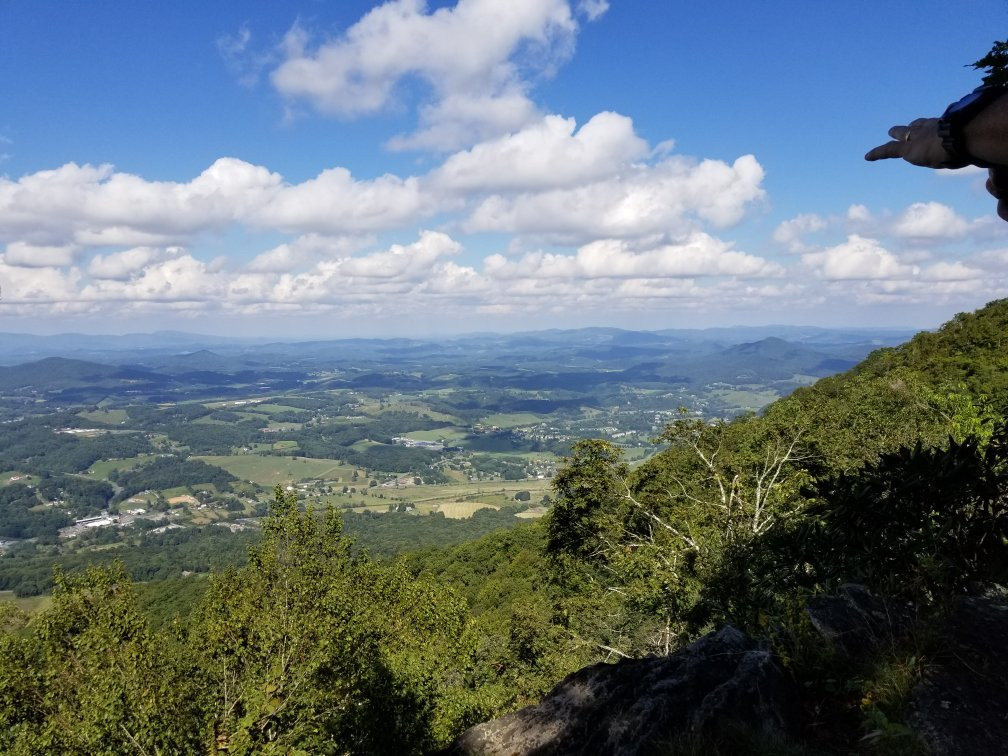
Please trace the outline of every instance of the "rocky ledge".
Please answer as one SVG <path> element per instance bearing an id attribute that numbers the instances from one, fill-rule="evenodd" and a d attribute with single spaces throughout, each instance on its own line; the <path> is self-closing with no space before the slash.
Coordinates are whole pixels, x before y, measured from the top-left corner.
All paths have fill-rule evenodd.
<path id="1" fill-rule="evenodd" d="M 785 737 L 801 728 L 796 718 L 802 691 L 775 661 L 769 650 L 735 628 L 728 626 L 705 636 L 677 654 L 589 666 L 563 679 L 540 703 L 466 730 L 446 752 L 457 756 L 599 754 L 622 756 L 670 751 L 685 738 L 721 735 L 729 729 L 768 739 Z M 1008 637 L 1008 605 L 996 599 L 959 598 L 953 604 L 946 628 L 910 697 L 907 721 L 919 743 L 937 756 L 1008 754 L 1008 658 L 1003 647 Z M 907 609 L 875 597 L 861 586 L 848 585 L 835 596 L 813 600 L 808 607 L 809 619 L 824 643 L 851 660 L 868 659 L 909 631 L 910 619 Z"/>

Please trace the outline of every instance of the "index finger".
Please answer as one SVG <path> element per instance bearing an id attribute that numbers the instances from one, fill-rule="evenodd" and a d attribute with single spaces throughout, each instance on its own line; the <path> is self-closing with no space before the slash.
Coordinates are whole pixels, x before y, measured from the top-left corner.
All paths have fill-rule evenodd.
<path id="1" fill-rule="evenodd" d="M 903 158 L 907 143 L 904 141 L 892 141 L 876 147 L 871 150 L 865 155 L 865 160 L 872 161 L 883 159 L 898 158 Z"/>

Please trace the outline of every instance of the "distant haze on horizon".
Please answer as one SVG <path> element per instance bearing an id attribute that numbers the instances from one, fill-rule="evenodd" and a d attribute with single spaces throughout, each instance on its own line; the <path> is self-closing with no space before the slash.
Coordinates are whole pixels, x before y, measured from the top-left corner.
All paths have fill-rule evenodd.
<path id="1" fill-rule="evenodd" d="M 8 106 L 0 120 L 0 332 L 121 334 L 171 329 L 209 335 L 284 339 L 424 337 L 596 326 L 648 330 L 770 324 L 926 330 L 1008 294 L 1008 225 L 997 218 L 980 169 L 932 172 L 893 161 L 868 165 L 863 152 L 885 140 L 888 126 L 940 112 L 979 83 L 980 74 L 969 67 L 1008 26 L 1004 0 L 976 0 L 950 16 L 948 2 L 925 0 L 912 5 L 774 0 L 768 3 L 645 4 L 599 0 L 395 0 L 386 3 L 322 0 L 89 4 L 14 0 L 0 5 L 0 84 Z"/>

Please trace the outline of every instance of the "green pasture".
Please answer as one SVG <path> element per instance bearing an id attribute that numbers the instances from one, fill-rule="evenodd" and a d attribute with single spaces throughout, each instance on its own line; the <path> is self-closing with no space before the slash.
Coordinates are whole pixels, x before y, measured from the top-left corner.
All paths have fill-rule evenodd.
<path id="1" fill-rule="evenodd" d="M 28 613 L 34 613 L 46 610 L 52 606 L 52 599 L 51 595 L 45 595 L 25 597 L 19 597 L 15 596 L 13 591 L 4 590 L 0 592 L 0 602 L 8 602 L 12 603 L 19 609 Z"/>
<path id="2" fill-rule="evenodd" d="M 505 500 L 504 502 L 464 501 L 449 501 L 430 504 L 419 504 L 417 511 L 421 514 L 433 514 L 439 512 L 449 519 L 467 519 L 480 509 L 499 509 L 502 503 L 509 503 Z"/>
<path id="3" fill-rule="evenodd" d="M 542 451 L 529 452 L 527 451 L 481 451 L 473 453 L 477 456 L 512 461 L 520 460 L 527 461 L 550 461 L 555 462 L 559 457 L 552 452 Z"/>
<path id="4" fill-rule="evenodd" d="M 191 496 L 190 491 L 207 491 L 213 495 L 217 495 L 219 492 L 215 485 L 210 483 L 199 483 L 187 486 L 178 486 L 162 490 L 160 493 L 167 499 L 180 496 Z"/>
<path id="5" fill-rule="evenodd" d="M 656 450 L 652 447 L 636 446 L 630 447 L 623 447 L 624 458 L 630 463 L 644 461 L 654 454 Z"/>
<path id="6" fill-rule="evenodd" d="M 241 480 L 250 480 L 263 486 L 270 487 L 278 483 L 285 483 L 305 479 L 342 480 L 347 483 L 352 476 L 356 468 L 328 459 L 283 457 L 248 455 L 231 455 L 229 456 L 203 456 L 198 458 L 207 463 L 223 468 Z"/>
<path id="7" fill-rule="evenodd" d="M 262 413 L 271 414 L 287 412 L 294 412 L 303 413 L 308 417 L 311 413 L 303 408 L 290 406 L 276 403 L 263 403 L 255 406 L 255 410 Z"/>
<path id="8" fill-rule="evenodd" d="M 125 409 L 104 409 L 78 413 L 78 417 L 94 422 L 109 425 L 118 425 L 126 421 L 129 417 Z"/>
<path id="9" fill-rule="evenodd" d="M 158 455 L 148 454 L 130 458 L 118 459 L 99 460 L 92 465 L 88 472 L 92 476 L 98 478 L 107 479 L 112 471 L 131 470 L 155 458 Z"/>
<path id="10" fill-rule="evenodd" d="M 257 407 L 262 403 L 273 399 L 276 397 L 258 397 L 251 401 L 230 399 L 217 401 L 202 402 L 204 406 L 210 409 L 224 409 L 237 411 L 250 408 Z"/>
<path id="11" fill-rule="evenodd" d="M 9 470 L 0 472 L 0 486 L 11 484 L 11 477 L 19 476 L 23 478 L 25 474 L 23 471 L 17 470 Z M 24 482 L 24 480 L 19 481 L 13 481 L 16 482 Z"/>
<path id="12" fill-rule="evenodd" d="M 370 511 L 380 514 L 386 513 L 388 510 L 388 504 L 382 504 L 380 505 L 376 505 L 356 506 L 348 508 L 351 512 L 362 514 Z"/>
<path id="13" fill-rule="evenodd" d="M 771 389 L 761 388 L 736 388 L 727 389 L 718 389 L 711 392 L 711 398 L 725 406 L 739 409 L 757 411 L 780 397 L 779 393 Z"/>
<path id="14" fill-rule="evenodd" d="M 403 434 L 403 437 L 409 438 L 414 440 L 433 441 L 437 441 L 443 439 L 449 442 L 464 439 L 468 434 L 468 430 L 453 426 L 449 426 L 435 429 L 413 431 Z"/>
<path id="15" fill-rule="evenodd" d="M 384 412 L 400 412 L 420 414 L 433 420 L 448 423 L 454 423 L 459 419 L 454 416 L 434 410 L 422 402 L 394 397 L 379 401 L 363 397 L 360 403 L 360 410 L 363 414 L 378 415 Z"/>
<path id="16" fill-rule="evenodd" d="M 535 425 L 543 421 L 543 417 L 534 413 L 520 412 L 518 413 L 496 413 L 486 417 L 481 421 L 485 425 L 490 425 L 502 428 L 513 428 L 521 426 Z"/>
<path id="17" fill-rule="evenodd" d="M 208 508 L 201 510 L 191 511 L 190 518 L 192 525 L 197 526 L 201 526 L 228 519 L 231 513 L 216 509 Z"/>
<path id="18" fill-rule="evenodd" d="M 301 430 L 304 425 L 300 423 L 282 422 L 271 422 L 268 423 L 266 430 L 273 432 L 289 432 Z M 293 442 L 296 448 L 296 442 Z"/>
<path id="19" fill-rule="evenodd" d="M 468 482 L 451 484 L 408 486 L 397 489 L 383 489 L 386 498 L 422 504 L 444 503 L 454 501 L 473 501 L 499 505 L 514 503 L 513 496 L 518 491 L 526 490 L 530 492 L 531 504 L 541 500 L 543 495 L 551 493 L 550 482 L 545 480 L 526 480 L 524 481 L 495 481 L 491 483 Z"/>

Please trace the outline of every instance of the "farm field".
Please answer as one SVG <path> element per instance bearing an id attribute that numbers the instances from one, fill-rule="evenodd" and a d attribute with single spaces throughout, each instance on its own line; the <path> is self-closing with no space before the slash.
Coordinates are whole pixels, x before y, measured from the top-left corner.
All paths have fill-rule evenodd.
<path id="1" fill-rule="evenodd" d="M 500 508 L 499 505 L 490 504 L 478 501 L 450 501 L 436 504 L 423 505 L 420 510 L 421 514 L 433 514 L 439 512 L 449 519 L 466 519 L 470 517 L 477 511 L 481 509 L 491 508 L 496 510 Z"/>
<path id="2" fill-rule="evenodd" d="M 107 479 L 113 471 L 131 470 L 140 465 L 144 464 L 157 457 L 157 455 L 148 454 L 135 457 L 122 459 L 111 459 L 96 461 L 89 469 L 87 473 L 97 479 Z"/>
<path id="3" fill-rule="evenodd" d="M 424 485 L 397 489 L 385 490 L 386 499 L 414 502 L 418 504 L 429 504 L 480 498 L 484 496 L 504 496 L 513 503 L 514 493 L 527 489 L 530 493 L 532 503 L 541 500 L 542 496 L 550 492 L 550 481 L 537 481 L 525 480 L 516 481 L 470 482 L 430 486 Z"/>
<path id="4" fill-rule="evenodd" d="M 122 365 L 150 365 L 142 380 L 124 383 L 106 366 L 79 360 L 50 375 L 29 364 L 0 396 L 0 421 L 7 423 L 0 520 L 11 542 L 0 565 L 0 587 L 26 593 L 51 587 L 53 559 L 101 560 L 115 553 L 130 554 L 137 576 L 168 576 L 205 569 L 208 556 L 234 549 L 233 560 L 246 554 L 248 522 L 267 515 L 276 484 L 294 492 L 303 505 L 382 515 L 346 519 L 392 550 L 447 543 L 542 516 L 553 493 L 550 482 L 578 438 L 601 438 L 618 446 L 633 466 L 661 451 L 662 443 L 650 443 L 684 406 L 693 417 L 714 421 L 757 409 L 815 375 L 825 355 L 841 366 L 859 337 L 840 336 L 837 354 L 795 344 L 782 352 L 778 338 L 761 345 L 743 331 L 744 351 L 725 349 L 725 334 L 696 349 L 691 366 L 680 339 L 653 334 L 641 336 L 591 331 L 474 338 L 457 342 L 406 345 L 356 339 L 333 346 L 274 345 L 257 358 L 255 345 L 197 354 L 121 353 Z M 76 521 L 106 513 L 123 518 L 86 531 Z M 446 443 L 415 447 L 395 439 Z M 69 424 L 92 433 L 64 433 Z"/>
<path id="5" fill-rule="evenodd" d="M 496 426 L 500 428 L 513 428 L 523 426 L 533 425 L 543 422 L 543 417 L 537 414 L 525 412 L 518 413 L 497 413 L 489 415 L 483 420 L 483 424 L 487 425 Z"/>
<path id="6" fill-rule="evenodd" d="M 109 425 L 117 425 L 125 422 L 128 418 L 128 413 L 123 409 L 103 409 L 77 413 L 79 417 L 94 422 Z"/>
<path id="7" fill-rule="evenodd" d="M 711 398 L 725 407 L 732 408 L 737 412 L 744 411 L 756 411 L 777 398 L 779 394 L 773 390 L 762 388 L 751 388 L 738 387 L 730 389 L 718 389 L 711 392 Z"/>
<path id="8" fill-rule="evenodd" d="M 197 458 L 207 463 L 223 468 L 241 480 L 250 480 L 265 487 L 307 479 L 338 480 L 350 480 L 356 468 L 328 459 L 322 459 L 251 455 L 232 455 L 230 456 L 201 456 Z"/>
<path id="9" fill-rule="evenodd" d="M 52 604 L 52 597 L 49 595 L 45 595 L 21 597 L 16 596 L 13 591 L 3 589 L 0 593 L 0 602 L 8 602 L 12 603 L 19 609 L 25 612 L 32 613 L 48 609 Z"/>
<path id="10" fill-rule="evenodd" d="M 290 412 L 310 414 L 302 408 L 274 403 L 255 404 L 255 411 L 258 413 L 264 413 L 270 415 L 280 413 Z"/>
<path id="11" fill-rule="evenodd" d="M 421 441 L 437 441 L 443 439 L 449 442 L 457 441 L 465 438 L 468 434 L 468 430 L 458 427 L 446 426 L 440 428 L 412 431 L 403 434 L 403 437 Z"/>

